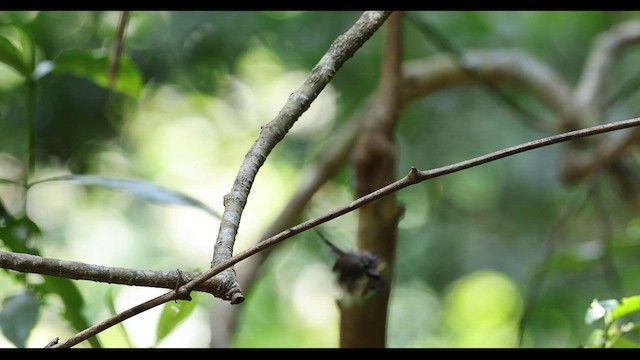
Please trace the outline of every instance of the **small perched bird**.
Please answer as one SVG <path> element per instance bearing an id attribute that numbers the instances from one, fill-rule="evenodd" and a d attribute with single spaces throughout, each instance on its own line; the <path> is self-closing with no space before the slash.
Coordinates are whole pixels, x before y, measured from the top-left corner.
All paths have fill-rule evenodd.
<path id="1" fill-rule="evenodd" d="M 328 240 L 321 232 L 316 229 L 317 233 L 337 257 L 332 270 L 338 275 L 338 285 L 349 294 L 363 297 L 376 291 L 384 286 L 387 282 L 388 278 L 386 261 L 377 255 L 365 250 L 354 249 L 348 253 L 340 249 Z"/>

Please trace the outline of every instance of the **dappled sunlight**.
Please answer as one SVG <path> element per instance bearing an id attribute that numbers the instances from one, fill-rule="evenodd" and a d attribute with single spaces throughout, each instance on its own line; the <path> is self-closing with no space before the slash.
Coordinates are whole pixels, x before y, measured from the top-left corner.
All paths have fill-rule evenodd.
<path id="1" fill-rule="evenodd" d="M 463 277 L 451 285 L 444 300 L 444 323 L 449 331 L 449 346 L 454 347 L 517 347 L 517 329 L 521 308 L 521 298 L 515 283 L 504 274 L 493 271 L 478 271 Z"/>
<path id="2" fill-rule="evenodd" d="M 273 118 L 282 109 L 290 94 L 297 90 L 304 82 L 309 74 L 309 71 L 297 70 L 287 70 L 275 53 L 264 47 L 258 46 L 249 50 L 239 62 L 237 75 L 255 95 L 242 97 L 246 100 L 244 109 L 250 111 L 245 115 L 249 118 L 254 118 L 259 123 L 263 123 Z M 315 138 L 327 134 L 334 120 L 336 109 L 337 94 L 330 84 L 320 94 L 310 107 L 298 120 L 290 131 L 291 136 L 304 139 Z"/>
<path id="3" fill-rule="evenodd" d="M 327 269 L 326 265 L 316 264 L 305 267 L 298 274 L 292 285 L 291 297 L 294 309 L 304 325 L 311 327 L 317 327 L 321 325 L 327 325 L 331 326 L 336 324 L 338 320 L 338 313 L 335 301 L 337 294 L 334 277 Z"/>
<path id="4" fill-rule="evenodd" d="M 439 335 L 443 317 L 443 307 L 438 295 L 424 283 L 417 281 L 413 281 L 405 285 L 394 287 L 391 292 L 388 325 L 388 347 L 442 347 L 444 343 L 439 343 L 437 339 Z"/>
<path id="5" fill-rule="evenodd" d="M 243 207 L 225 215 L 241 215 L 232 251 L 236 255 L 283 228 L 297 234 L 237 264 L 239 287 L 225 293 L 238 305 L 195 291 L 192 302 L 171 301 L 163 315 L 159 305 L 72 347 L 200 347 L 217 346 L 289 348 L 350 346 L 339 331 L 365 325 L 336 306 L 342 295 L 332 268 L 336 258 L 315 230 L 346 252 L 360 244 L 383 252 L 393 266 L 389 297 L 371 298 L 388 311 L 386 332 L 364 338 L 370 345 L 403 348 L 484 348 L 600 346 L 607 335 L 615 346 L 636 346 L 638 328 L 606 321 L 585 325 L 585 311 L 592 299 L 628 299 L 633 296 L 640 248 L 640 193 L 634 129 L 639 120 L 620 121 L 638 114 L 640 74 L 633 46 L 640 44 L 640 14 L 633 12 L 408 11 L 404 12 L 212 11 L 5 11 L 0 13 L 0 244 L 4 275 L 0 277 L 0 347 L 43 347 L 54 337 L 64 340 L 123 311 L 172 290 L 175 279 L 165 289 L 109 283 L 143 284 L 140 278 L 115 279 L 111 271 L 99 272 L 100 281 L 76 279 L 84 268 L 60 260 L 149 271 L 207 271 L 225 212 L 224 200 L 245 200 L 229 190 L 241 188 L 249 193 Z M 352 205 L 362 178 L 355 179 L 355 169 L 373 179 L 390 169 L 388 192 L 376 192 Z M 370 215 L 378 222 L 389 220 L 390 242 L 371 243 L 363 221 Z M 398 218 L 376 209 L 380 193 L 395 198 L 402 211 Z M 620 322 L 640 308 L 640 295 L 627 305 L 604 311 Z M 319 216 L 326 220 L 315 229 L 291 228 Z M 448 171 L 409 173 L 411 167 L 426 170 L 454 164 Z M 585 129 L 595 123 L 606 125 L 536 141 L 569 129 Z M 394 116 L 392 122 L 381 124 L 385 114 Z M 298 120 L 293 114 L 309 105 Z"/>

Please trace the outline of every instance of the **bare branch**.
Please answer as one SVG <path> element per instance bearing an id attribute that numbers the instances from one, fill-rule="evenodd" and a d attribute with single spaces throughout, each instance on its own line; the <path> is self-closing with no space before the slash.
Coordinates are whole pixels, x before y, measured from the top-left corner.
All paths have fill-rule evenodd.
<path id="1" fill-rule="evenodd" d="M 576 109 L 570 85 L 550 67 L 521 51 L 504 49 L 497 50 L 471 50 L 464 52 L 459 60 L 478 75 L 495 83 L 511 83 L 530 91 L 541 101 L 560 114 L 561 119 L 568 119 L 576 116 Z M 403 105 L 407 105 L 430 94 L 452 86 L 464 84 L 475 83 L 476 79 L 463 69 L 449 56 L 442 54 L 425 59 L 416 60 L 408 62 L 404 65 L 404 79 L 402 87 L 403 94 L 402 99 Z M 561 123 L 555 122 L 547 122 L 537 125 L 542 128 L 553 131 L 557 131 L 567 127 Z"/>
<path id="2" fill-rule="evenodd" d="M 276 117 L 262 127 L 259 137 L 246 155 L 230 192 L 224 196 L 224 204 L 225 208 L 219 230 L 212 261 L 212 267 L 223 263 L 232 256 L 235 239 L 240 223 L 241 215 L 243 211 L 254 180 L 258 171 L 275 145 L 283 138 L 296 121 L 311 104 L 345 62 L 369 39 L 384 22 L 391 12 L 387 11 L 370 11 L 363 14 L 360 18 L 349 30 L 334 41 L 327 52 L 313 69 L 309 76 L 301 87 L 290 95 L 285 105 Z M 243 301 L 244 297 L 236 279 L 233 268 L 219 276 L 220 280 L 224 283 L 232 303 Z"/>
<path id="3" fill-rule="evenodd" d="M 121 11 L 116 31 L 115 41 L 109 67 L 109 75 L 108 79 L 109 83 L 109 88 L 114 88 L 117 77 L 118 70 L 118 66 L 122 51 L 124 42 L 124 34 L 128 20 L 129 11 Z"/>
<path id="4" fill-rule="evenodd" d="M 281 232 L 243 251 L 213 267 L 181 288 L 183 292 L 187 293 L 200 283 L 243 260 L 286 239 L 362 207 L 364 205 L 384 197 L 411 185 L 427 180 L 460 171 L 527 151 L 551 145 L 627 128 L 640 126 L 640 118 L 630 119 L 568 132 L 528 142 L 454 164 L 430 170 L 422 171 L 412 168 L 407 176 L 373 192 L 357 199 L 349 204 L 329 212 L 323 215 L 299 224 Z"/>
<path id="5" fill-rule="evenodd" d="M 301 214 L 308 203 L 321 186 L 334 177 L 347 161 L 357 135 L 366 119 L 370 118 L 373 107 L 373 99 L 363 106 L 364 112 L 355 115 L 353 119 L 347 121 L 343 129 L 338 130 L 335 136 L 330 137 L 329 142 L 307 166 L 300 171 L 301 177 L 297 188 L 282 211 L 263 233 L 260 241 L 268 238 L 301 221 Z M 218 302 L 214 307 L 211 314 L 211 333 L 210 347 L 229 347 L 229 340 L 234 331 L 237 318 L 240 308 L 225 302 Z M 271 249 L 267 249 L 254 255 L 237 265 L 235 269 L 237 273 L 238 281 L 246 288 L 250 288 L 260 267 L 271 253 Z"/>
<path id="6" fill-rule="evenodd" d="M 572 128 L 586 127 L 603 122 L 610 98 L 611 69 L 614 62 L 619 55 L 626 47 L 638 44 L 640 40 L 640 22 L 631 20 L 620 24 L 600 35 L 596 40 L 591 50 L 580 81 L 574 93 L 575 103 L 579 108 L 582 115 L 577 119 Z M 596 148 L 589 152 L 578 149 L 572 148 L 567 151 L 562 168 L 562 176 L 565 181 L 575 182 L 580 180 L 596 171 L 611 168 L 627 150 L 629 146 L 637 141 L 640 137 L 640 130 L 635 129 L 620 133 L 612 134 L 595 141 Z"/>
<path id="7" fill-rule="evenodd" d="M 48 258 L 22 253 L 0 251 L 0 268 L 8 269 L 26 273 L 33 273 L 61 277 L 78 280 L 84 280 L 117 284 L 174 289 L 176 285 L 176 279 L 180 279 L 181 285 L 197 277 L 201 273 L 180 271 L 180 277 L 176 271 L 163 271 L 141 270 L 96 265 L 79 262 Z M 217 297 L 225 296 L 221 286 L 214 279 L 210 279 L 193 290 L 209 293 Z"/>
<path id="8" fill-rule="evenodd" d="M 592 48 L 583 71 L 580 81 L 576 88 L 575 94 L 576 104 L 590 114 L 588 118 L 582 118 L 588 122 L 577 123 L 577 126 L 583 127 L 601 123 L 607 106 L 610 93 L 610 87 L 608 83 L 611 78 L 611 67 L 615 59 L 624 48 L 636 44 L 640 41 L 640 22 L 632 20 L 617 25 L 606 32 L 598 36 Z"/>
<path id="9" fill-rule="evenodd" d="M 172 291 L 145 302 L 120 313 L 113 317 L 82 331 L 65 341 L 52 346 L 49 348 L 69 348 L 111 327 L 125 320 L 157 306 L 178 298 L 176 295 L 176 291 Z"/>
<path id="10" fill-rule="evenodd" d="M 551 122 L 540 123 L 540 127 L 555 131 L 567 127 L 566 122 L 577 115 L 571 88 L 568 83 L 545 64 L 520 51 L 504 49 L 496 50 L 469 50 L 460 55 L 460 61 L 479 74 L 495 83 L 510 83 L 531 92 L 544 103 L 561 114 L 559 118 L 563 123 Z M 361 123 L 375 115 L 377 98 L 372 97 L 360 109 L 360 113 L 346 123 L 354 125 L 337 133 L 332 142 L 319 152 L 322 158 L 313 161 L 311 165 L 301 171 L 303 175 L 299 187 L 283 211 L 264 233 L 261 239 L 267 239 L 286 228 L 294 225 L 306 203 L 317 189 L 343 164 L 354 143 L 355 135 L 362 131 Z M 401 106 L 407 106 L 435 92 L 459 85 L 475 84 L 477 80 L 465 73 L 450 56 L 439 55 L 426 59 L 409 61 L 403 64 L 403 70 Z M 228 339 L 233 329 L 239 308 L 219 302 L 214 309 L 211 316 L 216 319 L 211 342 L 213 347 L 223 347 L 228 345 Z M 263 251 L 241 263 L 237 270 L 240 283 L 246 287 L 250 287 L 259 267 L 271 252 Z M 223 316 L 227 325 L 220 326 Z M 342 138 L 349 141 L 342 142 Z"/>
<path id="11" fill-rule="evenodd" d="M 182 286 L 174 290 L 142 304 L 136 306 L 82 332 L 54 347 L 70 347 L 118 323 L 149 309 L 175 299 L 188 299 L 188 294 L 200 285 L 217 274 L 241 261 L 286 239 L 355 210 L 367 204 L 414 184 L 433 178 L 464 170 L 473 167 L 520 153 L 538 148 L 585 137 L 636 126 L 640 126 L 640 117 L 608 124 L 601 125 L 565 133 L 536 140 L 447 166 L 425 171 L 419 171 L 413 167 L 408 175 L 401 179 L 371 193 L 361 197 L 351 203 L 320 216 L 289 228 L 243 251 L 213 267 Z"/>

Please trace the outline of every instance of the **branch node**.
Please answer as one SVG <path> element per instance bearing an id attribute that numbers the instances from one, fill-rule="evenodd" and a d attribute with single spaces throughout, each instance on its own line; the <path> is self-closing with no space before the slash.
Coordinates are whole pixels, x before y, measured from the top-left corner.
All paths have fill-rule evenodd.
<path id="1" fill-rule="evenodd" d="M 174 300 L 176 303 L 178 299 L 184 300 L 191 301 L 192 298 L 190 296 L 190 291 L 185 288 L 180 286 L 184 281 L 181 270 L 177 268 L 176 273 L 177 271 L 176 282 L 176 287 L 174 290 Z"/>
<path id="2" fill-rule="evenodd" d="M 410 181 L 418 181 L 420 177 L 419 176 L 419 170 L 415 167 L 412 166 L 408 175 L 407 174 L 407 179 Z"/>

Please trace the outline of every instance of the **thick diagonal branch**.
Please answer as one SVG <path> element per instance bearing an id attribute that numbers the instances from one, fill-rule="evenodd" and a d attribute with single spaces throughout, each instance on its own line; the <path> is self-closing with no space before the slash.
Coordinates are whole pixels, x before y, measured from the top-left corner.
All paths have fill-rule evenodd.
<path id="1" fill-rule="evenodd" d="M 300 88 L 291 94 L 284 106 L 274 119 L 262 127 L 259 137 L 246 155 L 230 192 L 224 196 L 224 204 L 225 208 L 219 230 L 212 261 L 212 267 L 218 265 L 231 257 L 242 214 L 251 188 L 258 171 L 275 145 L 282 140 L 294 123 L 308 108 L 341 67 L 376 31 L 391 13 L 387 11 L 369 11 L 364 13 L 348 31 L 336 39 Z M 232 268 L 216 276 L 226 288 L 232 303 L 238 303 L 244 299 Z"/>

